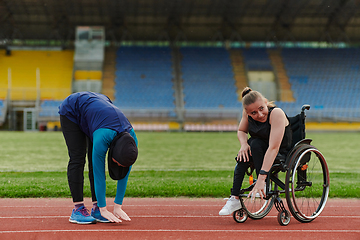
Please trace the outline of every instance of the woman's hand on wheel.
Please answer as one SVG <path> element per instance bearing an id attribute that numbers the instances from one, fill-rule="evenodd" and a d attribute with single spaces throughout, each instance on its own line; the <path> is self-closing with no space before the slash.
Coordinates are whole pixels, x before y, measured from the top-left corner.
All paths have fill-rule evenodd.
<path id="1" fill-rule="evenodd" d="M 266 196 L 265 189 L 265 177 L 264 180 L 261 176 L 263 175 L 260 175 L 260 176 L 256 182 L 253 188 L 249 193 L 247 197 L 248 198 L 252 197 L 251 198 L 251 201 L 254 201 L 257 194 L 259 194 L 260 198 L 262 199 Z"/>

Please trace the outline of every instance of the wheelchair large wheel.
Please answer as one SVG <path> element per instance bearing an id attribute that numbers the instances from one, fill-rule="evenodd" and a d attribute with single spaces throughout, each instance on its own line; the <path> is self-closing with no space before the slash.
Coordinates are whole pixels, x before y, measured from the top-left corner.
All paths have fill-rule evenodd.
<path id="1" fill-rule="evenodd" d="M 242 206 L 243 210 L 244 208 L 248 214 L 250 218 L 255 220 L 264 218 L 270 211 L 273 207 L 275 198 L 273 197 L 268 198 L 270 199 L 262 199 L 258 196 L 255 196 L 255 197 L 254 201 L 251 201 L 251 198 L 247 198 L 247 196 L 249 192 L 245 192 L 247 193 L 241 194 L 240 199 Z M 274 187 L 277 188 L 277 186 Z"/>
<path id="2" fill-rule="evenodd" d="M 294 217 L 296 219 L 300 222 L 310 222 L 320 215 L 324 208 L 328 198 L 329 190 L 329 171 L 324 157 L 318 149 L 310 145 L 305 144 L 297 147 L 296 151 L 292 155 L 290 160 L 289 169 L 286 175 L 285 190 L 287 202 L 290 211 Z"/>

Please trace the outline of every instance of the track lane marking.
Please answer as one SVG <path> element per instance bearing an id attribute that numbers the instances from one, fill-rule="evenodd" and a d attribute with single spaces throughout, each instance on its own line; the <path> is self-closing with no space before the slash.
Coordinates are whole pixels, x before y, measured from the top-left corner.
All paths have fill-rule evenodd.
<path id="1" fill-rule="evenodd" d="M 166 215 L 145 215 L 141 216 L 137 215 L 132 215 L 131 218 L 205 218 L 203 217 L 212 218 L 230 218 L 228 217 L 232 215 L 227 216 L 207 215 L 202 215 L 198 216 L 194 215 L 185 215 L 181 216 L 177 215 L 178 216 Z M 39 219 L 58 218 L 69 218 L 69 216 L 10 216 L 8 217 L 0 217 L 0 219 Z M 321 215 L 318 217 L 323 218 L 360 218 L 360 214 L 359 216 L 339 216 L 333 215 L 331 216 Z M 265 216 L 265 218 L 275 218 L 278 216 L 271 215 L 267 215 L 269 216 Z"/>
<path id="2" fill-rule="evenodd" d="M 72 230 L 65 229 L 61 230 L 32 230 L 10 231 L 0 231 L 0 234 L 11 233 L 44 233 L 67 232 L 200 232 L 198 233 L 204 232 L 208 233 L 209 232 L 225 232 L 244 233 L 244 229 L 238 230 L 225 229 L 223 230 L 205 229 L 201 230 L 187 229 L 189 230 L 169 229 L 157 229 L 153 230 L 135 229 L 96 229 L 76 230 Z M 273 230 L 253 230 L 247 229 L 246 232 L 257 233 L 261 232 L 278 233 L 292 233 L 296 232 L 301 233 L 354 233 L 360 233 L 360 230 L 355 229 L 343 230 L 330 230 L 326 229 L 322 230 L 321 229 L 307 230 L 298 230 L 294 229 L 290 230 L 285 229 Z"/>

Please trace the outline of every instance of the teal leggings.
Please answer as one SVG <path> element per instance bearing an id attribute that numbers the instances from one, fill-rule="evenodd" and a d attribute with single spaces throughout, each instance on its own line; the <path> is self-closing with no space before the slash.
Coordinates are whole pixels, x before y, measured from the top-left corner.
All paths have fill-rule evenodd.
<path id="1" fill-rule="evenodd" d="M 124 179 L 118 180 L 117 187 L 117 194 L 114 201 L 117 205 L 118 204 L 122 205 L 126 190 L 128 178 L 131 170 L 132 168 L 132 166 L 130 166 L 127 175 L 123 178 Z M 138 146 L 138 141 L 134 130 L 132 129 L 130 132 L 130 134 L 134 139 L 137 146 Z"/>

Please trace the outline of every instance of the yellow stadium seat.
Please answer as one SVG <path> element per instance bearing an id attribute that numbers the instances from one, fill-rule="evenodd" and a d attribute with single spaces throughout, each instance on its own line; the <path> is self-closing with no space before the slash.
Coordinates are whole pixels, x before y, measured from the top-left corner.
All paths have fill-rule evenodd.
<path id="1" fill-rule="evenodd" d="M 74 79 L 77 80 L 101 80 L 102 78 L 102 71 L 92 71 L 80 70 L 76 70 L 74 74 Z"/>
<path id="2" fill-rule="evenodd" d="M 2 66 L 0 69 L 0 98 L 4 97 L 4 92 L 2 89 L 8 88 L 8 69 L 11 69 L 11 90 L 10 94 L 11 100 L 35 100 L 38 94 L 37 87 L 37 77 L 40 81 L 40 99 L 48 99 L 59 100 L 63 99 L 71 93 L 73 65 L 73 57 L 74 53 L 72 50 L 56 51 L 43 51 L 21 50 L 13 50 L 11 56 L 0 55 L 0 61 Z"/>

